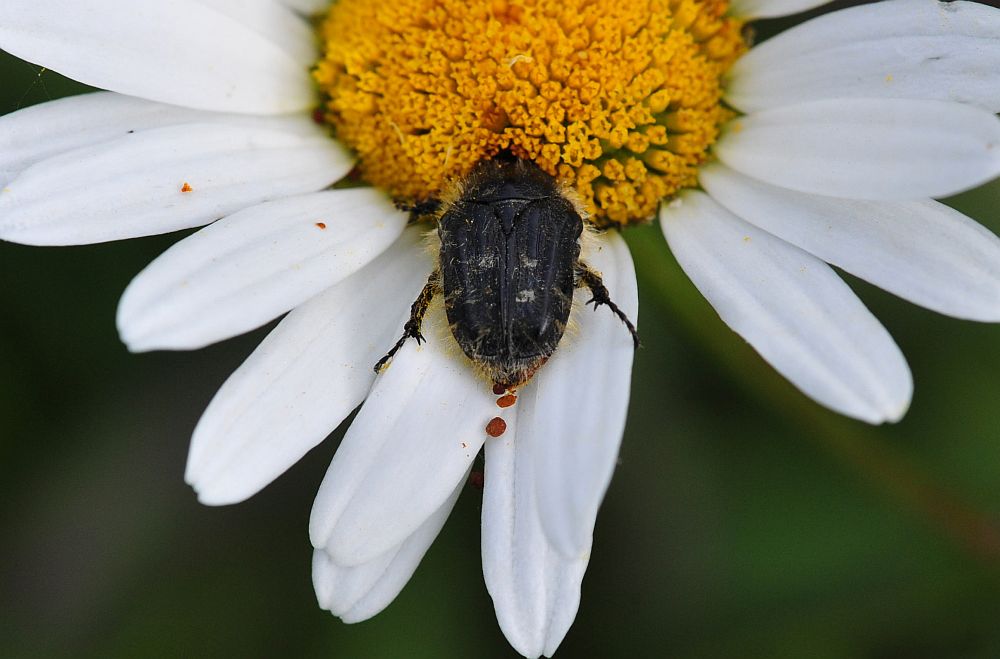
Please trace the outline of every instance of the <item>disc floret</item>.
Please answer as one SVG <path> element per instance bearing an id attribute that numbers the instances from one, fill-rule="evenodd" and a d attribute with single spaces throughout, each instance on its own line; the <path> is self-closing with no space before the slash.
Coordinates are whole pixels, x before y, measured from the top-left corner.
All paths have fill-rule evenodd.
<path id="1" fill-rule="evenodd" d="M 595 223 L 603 226 L 643 221 L 652 215 L 660 201 L 696 183 L 697 172 L 728 113 L 721 103 L 721 77 L 745 48 L 739 21 L 727 16 L 725 0 L 649 0 L 629 3 L 618 0 L 396 0 L 391 3 L 339 0 L 319 25 L 323 54 L 313 73 L 324 98 L 322 115 L 337 135 L 359 154 L 361 176 L 400 199 L 419 200 L 437 196 L 449 182 L 467 174 L 478 161 L 504 150 L 529 159 L 576 190 Z"/>

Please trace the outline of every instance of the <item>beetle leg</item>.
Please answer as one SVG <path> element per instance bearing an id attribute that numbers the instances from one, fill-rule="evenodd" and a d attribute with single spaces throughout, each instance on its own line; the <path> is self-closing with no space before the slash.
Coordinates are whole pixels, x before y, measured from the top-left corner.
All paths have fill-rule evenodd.
<path id="1" fill-rule="evenodd" d="M 442 291 L 440 271 L 435 269 L 428 278 L 427 282 L 418 297 L 411 306 L 410 317 L 404 326 L 403 334 L 390 351 L 375 364 L 374 369 L 376 373 L 380 373 L 388 364 L 394 355 L 410 337 L 416 339 L 418 345 L 426 340 L 420 332 L 421 322 L 433 298 Z"/>
<path id="2" fill-rule="evenodd" d="M 586 304 L 594 304 L 595 310 L 602 305 L 607 306 L 626 326 L 631 335 L 636 349 L 640 346 L 640 340 L 635 326 L 624 312 L 611 300 L 609 292 L 603 282 L 601 276 L 582 261 L 578 261 L 576 267 L 576 275 L 577 287 L 585 286 L 591 291 L 592 297 Z"/>
<path id="3" fill-rule="evenodd" d="M 398 200 L 395 203 L 397 209 L 409 213 L 411 221 L 417 221 L 427 216 L 433 215 L 440 209 L 442 202 L 437 199 L 426 199 L 426 200 L 410 203 Z"/>

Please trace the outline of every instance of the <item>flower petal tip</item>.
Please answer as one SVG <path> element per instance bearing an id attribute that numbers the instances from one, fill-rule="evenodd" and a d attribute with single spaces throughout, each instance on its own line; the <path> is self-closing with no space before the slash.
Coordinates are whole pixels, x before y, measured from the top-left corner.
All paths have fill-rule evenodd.
<path id="1" fill-rule="evenodd" d="M 125 335 L 121 328 L 119 328 L 119 338 L 122 343 L 129 352 L 135 354 L 154 351 L 155 349 L 144 344 L 143 343 Z"/>
<path id="2" fill-rule="evenodd" d="M 185 481 L 196 493 L 198 502 L 206 506 L 214 507 L 231 505 L 241 503 L 250 497 L 254 492 L 248 493 L 221 479 L 207 479 L 204 474 L 192 474 L 190 467 L 185 476 Z"/>
<path id="3" fill-rule="evenodd" d="M 159 350 L 178 349 L 162 341 L 158 341 L 135 330 L 131 324 L 125 325 L 119 322 L 117 327 L 119 339 L 129 352 L 135 354 L 150 352 Z"/>
<path id="4" fill-rule="evenodd" d="M 913 390 L 912 380 L 907 379 L 908 386 L 901 386 L 898 392 L 886 392 L 884 398 L 879 401 L 872 401 L 872 405 L 869 409 L 856 411 L 836 410 L 846 415 L 874 426 L 898 423 L 908 412 L 911 402 Z"/>
<path id="5" fill-rule="evenodd" d="M 379 613 L 380 611 L 373 612 L 362 609 L 353 609 L 337 616 L 340 620 L 346 624 L 356 624 L 370 619 Z"/>
<path id="6" fill-rule="evenodd" d="M 220 493 L 209 490 L 201 490 L 195 488 L 198 502 L 203 505 L 213 507 L 217 507 L 235 504 L 241 502 L 243 499 L 235 499 L 231 497 L 224 496 Z"/>
<path id="7" fill-rule="evenodd" d="M 897 423 L 906 415 L 909 409 L 911 401 L 909 395 L 906 400 L 902 401 L 894 408 L 887 410 L 882 423 L 888 423 L 892 424 Z"/>
<path id="8" fill-rule="evenodd" d="M 163 350 L 195 350 L 205 347 L 209 343 L 202 341 L 198 341 L 183 334 L 181 330 L 166 328 L 165 330 L 152 326 L 150 322 L 140 314 L 134 313 L 126 301 L 128 290 L 119 307 L 116 323 L 120 340 L 131 353 L 142 353 Z"/>
<path id="9" fill-rule="evenodd" d="M 120 340 L 130 353 L 148 352 L 154 350 L 149 341 L 144 341 L 140 333 L 136 328 L 135 314 L 133 311 L 131 301 L 132 297 L 130 293 L 132 289 L 130 285 L 120 298 L 115 321 Z"/>

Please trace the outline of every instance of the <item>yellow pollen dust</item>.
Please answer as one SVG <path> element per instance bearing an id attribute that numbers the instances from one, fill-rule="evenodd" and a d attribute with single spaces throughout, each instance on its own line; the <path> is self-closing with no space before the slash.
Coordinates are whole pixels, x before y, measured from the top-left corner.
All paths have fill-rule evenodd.
<path id="1" fill-rule="evenodd" d="M 726 0 L 338 0 L 319 27 L 323 53 L 313 72 L 323 97 L 322 115 L 341 139 L 358 153 L 361 176 L 399 199 L 417 201 L 435 197 L 479 162 L 504 150 L 530 160 L 577 191 L 596 225 L 605 226 L 648 220 L 661 200 L 697 183 L 697 173 L 729 112 L 721 104 L 721 77 L 746 47 L 741 35 L 742 22 L 726 16 Z"/>

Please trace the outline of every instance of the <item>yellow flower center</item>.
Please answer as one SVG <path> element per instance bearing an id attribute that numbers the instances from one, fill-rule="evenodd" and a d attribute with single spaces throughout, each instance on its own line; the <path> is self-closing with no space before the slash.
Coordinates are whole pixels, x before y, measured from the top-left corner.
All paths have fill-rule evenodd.
<path id="1" fill-rule="evenodd" d="M 361 176 L 400 199 L 414 201 L 434 198 L 481 160 L 505 150 L 530 160 L 577 191 L 596 225 L 624 224 L 650 219 L 660 201 L 696 183 L 697 173 L 729 112 L 721 105 L 721 77 L 745 48 L 739 20 L 726 16 L 726 0 L 338 0 L 319 25 L 323 55 L 313 71 L 323 97 L 322 115 L 341 140 L 357 151 Z"/>

